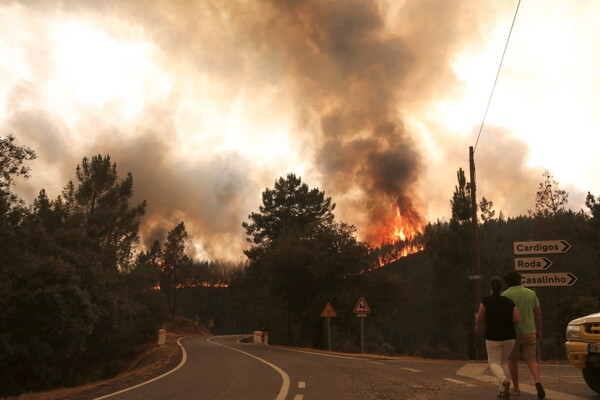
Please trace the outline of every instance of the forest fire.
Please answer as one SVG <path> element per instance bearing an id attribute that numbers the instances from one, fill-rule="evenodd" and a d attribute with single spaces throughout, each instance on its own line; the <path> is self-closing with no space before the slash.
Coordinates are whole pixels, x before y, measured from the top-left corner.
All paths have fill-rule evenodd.
<path id="1" fill-rule="evenodd" d="M 406 241 L 407 239 L 411 239 L 422 233 L 422 228 L 420 223 L 420 219 L 414 212 L 410 212 L 410 210 L 405 210 L 404 215 L 401 213 L 399 204 L 393 206 L 395 212 L 394 215 L 386 225 L 386 229 L 383 231 L 384 235 L 381 241 L 383 243 L 391 243 L 399 241 Z"/>
<path id="2" fill-rule="evenodd" d="M 394 213 L 384 223 L 373 243 L 376 247 L 374 253 L 377 268 L 406 256 L 417 252 L 423 250 L 422 235 L 422 226 L 421 219 L 412 207 L 408 201 L 404 201 L 405 205 L 403 208 L 399 203 L 393 206 Z"/>
<path id="3" fill-rule="evenodd" d="M 175 285 L 175 289 L 191 288 L 202 287 L 206 288 L 210 287 L 215 288 L 225 288 L 229 287 L 229 284 L 225 283 L 198 282 L 187 281 L 189 282 L 181 283 Z M 153 290 L 162 290 L 159 282 L 152 287 Z"/>

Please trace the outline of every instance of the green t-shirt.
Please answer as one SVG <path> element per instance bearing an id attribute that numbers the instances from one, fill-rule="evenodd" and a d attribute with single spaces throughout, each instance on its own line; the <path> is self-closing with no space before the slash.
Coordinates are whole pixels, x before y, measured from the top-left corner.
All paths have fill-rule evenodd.
<path id="1" fill-rule="evenodd" d="M 521 322 L 515 326 L 515 332 L 518 334 L 527 334 L 536 333 L 536 330 L 534 314 L 534 308 L 540 306 L 536 293 L 532 290 L 521 286 L 512 286 L 501 294 L 513 300 L 518 310 L 521 317 Z"/>

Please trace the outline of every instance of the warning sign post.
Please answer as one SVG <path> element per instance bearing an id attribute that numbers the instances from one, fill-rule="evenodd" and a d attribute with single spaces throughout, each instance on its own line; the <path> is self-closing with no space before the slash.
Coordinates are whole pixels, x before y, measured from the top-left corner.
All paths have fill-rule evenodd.
<path id="1" fill-rule="evenodd" d="M 331 351 L 331 330 L 330 325 L 331 319 L 332 317 L 336 317 L 336 314 L 333 308 L 329 302 L 328 302 L 325 307 L 321 314 L 321 317 L 327 318 L 327 322 L 328 344 L 328 350 Z"/>
<path id="2" fill-rule="evenodd" d="M 362 296 L 360 298 L 354 308 L 354 312 L 360 319 L 361 341 L 361 353 L 364 353 L 364 320 L 371 311 L 366 301 Z"/>

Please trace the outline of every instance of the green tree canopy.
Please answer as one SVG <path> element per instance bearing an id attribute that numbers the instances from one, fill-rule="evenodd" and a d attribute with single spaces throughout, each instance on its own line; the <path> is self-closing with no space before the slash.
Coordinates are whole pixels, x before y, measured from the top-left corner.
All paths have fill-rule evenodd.
<path id="1" fill-rule="evenodd" d="M 24 161 L 29 161 L 36 158 L 35 152 L 31 149 L 25 146 L 18 146 L 14 143 L 15 137 L 11 135 L 5 138 L 0 138 L 0 190 L 4 190 L 14 182 L 14 178 L 18 176 L 29 177 L 30 168 L 25 165 L 23 165 Z"/>
<path id="2" fill-rule="evenodd" d="M 70 181 L 63 191 L 62 197 L 57 200 L 57 205 L 64 209 L 70 224 L 77 225 L 90 241 L 99 247 L 102 257 L 102 264 L 108 268 L 126 269 L 130 267 L 133 247 L 139 241 L 138 232 L 140 217 L 144 214 L 146 205 L 145 201 L 131 208 L 128 201 L 133 196 L 133 179 L 131 173 L 127 174 L 126 178 L 119 180 L 115 163 L 111 163 L 110 156 L 95 155 L 90 161 L 86 156 L 76 168 L 77 186 Z"/>
<path id="3" fill-rule="evenodd" d="M 568 193 L 564 190 L 559 188 L 558 183 L 553 176 L 548 170 L 544 170 L 543 176 L 544 180 L 539 183 L 538 190 L 536 193 L 535 214 L 542 216 L 554 216 L 560 212 L 565 211 L 565 208 L 568 202 Z"/>
<path id="4" fill-rule="evenodd" d="M 495 214 L 495 210 L 493 210 L 493 203 L 492 201 L 488 201 L 485 197 L 482 197 L 482 199 L 479 204 L 479 207 L 481 212 L 480 216 L 483 222 L 489 221 L 494 219 Z"/>
<path id="5" fill-rule="evenodd" d="M 455 191 L 451 200 L 450 199 L 452 215 L 451 221 L 453 225 L 456 224 L 461 225 L 469 222 L 471 218 L 471 204 L 468 187 L 464 171 L 461 167 L 457 173 L 458 184 L 455 188 Z"/>
<path id="6" fill-rule="evenodd" d="M 170 306 L 171 319 L 175 316 L 177 304 L 177 285 L 184 283 L 187 274 L 183 271 L 191 265 L 191 259 L 185 253 L 185 245 L 189 237 L 185 227 L 184 221 L 180 223 L 168 233 L 163 252 L 163 258 L 161 268 L 161 290 L 165 292 Z"/>
<path id="7" fill-rule="evenodd" d="M 311 235 L 311 228 L 329 224 L 334 220 L 333 211 L 336 205 L 331 203 L 331 198 L 325 196 L 324 192 L 317 188 L 311 189 L 294 174 L 288 174 L 286 178 L 278 178 L 273 189 L 266 189 L 262 194 L 262 204 L 259 208 L 260 213 L 252 212 L 248 217 L 251 222 L 243 222 L 242 226 L 249 237 L 248 241 L 254 244 L 251 249 L 245 252 L 250 260 L 258 259 L 260 252 L 273 245 L 281 235 L 292 230 L 300 232 L 304 235 Z"/>

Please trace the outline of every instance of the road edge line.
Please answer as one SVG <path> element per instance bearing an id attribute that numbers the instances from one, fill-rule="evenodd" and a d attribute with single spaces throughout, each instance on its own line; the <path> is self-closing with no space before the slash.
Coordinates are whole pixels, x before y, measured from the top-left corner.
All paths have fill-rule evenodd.
<path id="1" fill-rule="evenodd" d="M 205 340 L 210 343 L 224 347 L 241 353 L 256 359 L 264 363 L 277 371 L 281 375 L 283 382 L 279 393 L 275 400 L 285 400 L 290 386 L 290 379 L 286 372 L 280 368 L 273 364 L 263 359 L 252 354 L 236 348 L 220 343 L 211 341 L 210 340 L 219 336 L 214 336 Z"/>
<path id="2" fill-rule="evenodd" d="M 169 371 L 157 377 L 153 378 L 149 380 L 133 386 L 110 394 L 95 398 L 92 400 L 100 400 L 104 399 L 126 392 L 140 387 L 155 381 L 163 378 L 172 373 L 173 373 L 179 369 L 186 363 L 187 359 L 187 354 L 183 346 L 180 341 L 188 337 L 182 337 L 177 340 L 177 343 L 180 347 L 182 351 L 182 359 L 178 366 Z"/>

